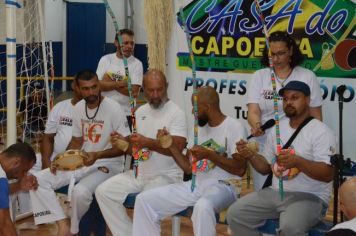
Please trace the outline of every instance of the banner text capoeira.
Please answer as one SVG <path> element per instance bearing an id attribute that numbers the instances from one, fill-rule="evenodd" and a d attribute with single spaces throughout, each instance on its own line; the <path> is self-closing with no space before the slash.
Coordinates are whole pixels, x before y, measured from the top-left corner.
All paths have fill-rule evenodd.
<path id="1" fill-rule="evenodd" d="M 355 96 L 356 78 L 356 30 L 355 2 L 346 0 L 270 0 L 260 2 L 269 32 L 273 32 L 279 30 L 287 32 L 296 40 L 299 47 L 305 58 L 303 66 L 313 71 L 318 77 L 324 100 L 323 107 L 323 113 L 324 121 L 338 134 L 339 117 L 337 87 L 344 84 L 348 87 L 344 95 L 344 155 L 355 160 L 356 147 L 352 143 L 353 135 L 356 131 L 352 118 L 356 116 Z M 198 85 L 208 85 L 214 87 L 220 94 L 222 110 L 227 114 L 243 121 L 249 131 L 246 120 L 247 116 L 246 99 L 248 84 L 251 78 L 251 74 L 262 67 L 260 61 L 265 45 L 265 40 L 262 30 L 262 23 L 258 17 L 254 1 L 233 0 L 229 1 L 215 0 L 196 0 L 194 1 L 185 1 L 184 12 L 191 37 L 192 48 L 195 58 L 197 69 L 197 79 Z M 185 109 L 191 126 L 193 120 L 191 113 L 192 73 L 187 44 L 181 21 L 177 20 L 173 34 L 168 62 L 169 93 L 171 98 Z M 179 7 L 182 1 L 175 1 L 177 17 L 179 15 Z"/>

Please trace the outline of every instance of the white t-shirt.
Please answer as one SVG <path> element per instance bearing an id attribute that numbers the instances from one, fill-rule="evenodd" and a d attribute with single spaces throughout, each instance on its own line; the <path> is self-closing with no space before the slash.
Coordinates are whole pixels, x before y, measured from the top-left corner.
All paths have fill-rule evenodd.
<path id="1" fill-rule="evenodd" d="M 323 123 L 317 119 L 313 119 L 305 126 L 302 129 L 292 143 L 291 148 L 294 148 L 296 154 L 308 160 L 319 162 L 323 162 L 330 165 L 330 156 L 336 151 L 336 138 L 332 131 Z M 313 179 L 301 172 L 296 177 L 290 180 L 283 181 L 284 191 L 297 192 L 305 192 L 313 194 L 319 197 L 327 204 L 331 193 L 331 182 L 327 183 Z M 275 127 L 273 127 L 267 136 L 267 142 L 264 151 L 262 155 L 270 162 L 277 152 L 276 147 L 276 138 Z M 291 128 L 289 124 L 289 119 L 283 119 L 280 123 L 280 133 L 281 143 L 282 147 L 287 142 L 296 129 Z M 272 183 L 272 188 L 278 191 L 279 187 L 278 186 L 279 180 L 274 175 Z"/>
<path id="2" fill-rule="evenodd" d="M 176 104 L 169 100 L 164 105 L 157 109 L 154 109 L 147 103 L 137 109 L 136 114 L 137 132 L 142 135 L 149 138 L 156 139 L 157 131 L 165 127 L 171 135 L 187 138 L 187 127 L 184 113 Z M 173 178 L 183 178 L 183 172 L 173 159 L 173 157 L 164 155 L 157 152 L 151 151 L 149 160 L 139 162 L 138 178 L 149 178 L 161 175 L 171 176 Z"/>
<path id="3" fill-rule="evenodd" d="M 273 90 L 272 85 L 271 79 L 270 68 L 265 68 L 255 72 L 252 78 L 249 82 L 248 90 L 247 91 L 248 95 L 247 104 L 253 103 L 257 103 L 261 110 L 261 123 L 263 123 L 270 119 L 274 118 Z M 289 77 L 285 81 L 284 86 L 291 81 L 301 81 L 307 84 L 310 88 L 311 94 L 310 107 L 318 107 L 322 105 L 322 96 L 321 92 L 320 85 L 315 75 L 312 71 L 306 69 L 296 65 Z M 281 120 L 285 115 L 283 110 L 283 106 L 282 97 L 279 97 L 278 101 L 279 115 Z M 276 78 L 276 88 L 277 92 L 283 87 Z"/>
<path id="4" fill-rule="evenodd" d="M 110 135 L 112 132 L 116 131 L 124 136 L 128 136 L 130 133 L 128 126 L 127 120 L 120 106 L 114 101 L 109 98 L 105 97 L 100 103 L 99 109 L 96 115 L 97 108 L 91 109 L 87 108 L 88 116 L 93 119 L 88 119 L 86 112 L 86 104 L 84 99 L 77 103 L 74 108 L 73 121 L 73 137 L 83 137 L 83 143 L 82 150 L 89 152 L 102 151 L 111 148 Z M 118 162 L 123 165 L 125 157 L 121 156 L 116 158 L 107 158 L 96 161 L 96 164 L 100 162 Z"/>
<path id="5" fill-rule="evenodd" d="M 48 134 L 55 134 L 54 139 L 54 143 L 53 152 L 50 159 L 52 161 L 56 155 L 66 150 L 68 145 L 71 140 L 72 134 L 73 112 L 74 107 L 71 102 L 71 99 L 67 99 L 56 104 L 53 108 L 50 113 L 46 124 L 45 133 Z"/>
<path id="6" fill-rule="evenodd" d="M 356 234 L 356 217 L 352 218 L 354 219 L 344 222 L 340 223 L 333 227 L 330 231 L 332 231 L 338 229 L 349 229 L 355 232 Z"/>
<path id="7" fill-rule="evenodd" d="M 119 80 L 125 77 L 125 69 L 123 59 L 117 57 L 115 52 L 114 54 L 109 54 L 104 56 L 100 59 L 96 73 L 97 73 L 99 80 L 102 80 L 105 73 L 109 72 L 115 74 L 115 81 Z M 131 57 L 127 58 L 129 73 L 131 80 L 132 85 L 142 85 L 143 73 L 143 69 L 142 62 L 133 56 L 129 56 Z M 102 95 L 106 96 L 114 100 L 120 104 L 126 115 L 130 115 L 129 97 L 123 94 L 122 94 L 115 90 L 109 91 L 102 91 Z"/>
<path id="8" fill-rule="evenodd" d="M 236 152 L 236 142 L 246 137 L 246 133 L 243 125 L 237 120 L 227 116 L 223 122 L 219 125 L 215 127 L 210 127 L 208 123 L 203 127 L 198 127 L 198 142 L 204 146 L 213 146 L 210 144 L 214 143 L 214 146 L 218 145 L 218 148 L 226 148 L 228 158 L 232 158 L 232 154 Z M 233 179 L 241 179 L 241 177 L 232 174 L 228 172 L 217 166 L 212 169 L 204 172 L 197 171 L 197 184 L 198 182 L 213 178 L 218 180 Z M 192 147 L 194 143 L 194 137 L 192 133 L 189 137 L 189 147 Z"/>

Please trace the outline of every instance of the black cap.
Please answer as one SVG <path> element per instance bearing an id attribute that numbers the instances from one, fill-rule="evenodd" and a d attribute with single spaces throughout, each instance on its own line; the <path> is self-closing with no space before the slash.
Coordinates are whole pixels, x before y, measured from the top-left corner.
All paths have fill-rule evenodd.
<path id="1" fill-rule="evenodd" d="M 291 90 L 298 91 L 302 92 L 305 96 L 310 96 L 310 90 L 309 86 L 305 83 L 300 81 L 290 81 L 286 86 L 279 90 L 279 95 L 282 96 L 285 90 Z"/>

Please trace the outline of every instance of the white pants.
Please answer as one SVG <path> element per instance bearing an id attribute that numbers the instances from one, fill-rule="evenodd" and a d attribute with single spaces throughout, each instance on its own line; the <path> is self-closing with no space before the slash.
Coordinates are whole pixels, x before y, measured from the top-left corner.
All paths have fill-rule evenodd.
<path id="1" fill-rule="evenodd" d="M 126 172 L 113 177 L 107 180 L 98 186 L 95 192 L 96 198 L 106 222 L 111 231 L 114 236 L 130 236 L 132 233 L 132 220 L 128 216 L 125 208 L 123 204 L 128 194 L 135 193 L 162 186 L 182 181 L 182 178 L 166 176 L 157 176 L 150 178 L 144 178 L 139 175 L 137 179 L 135 178 L 132 170 Z"/>
<path id="2" fill-rule="evenodd" d="M 213 178 L 197 183 L 195 190 L 191 193 L 191 181 L 171 185 L 150 190 L 139 194 L 136 200 L 134 212 L 133 229 L 133 236 L 157 236 L 161 235 L 160 221 L 165 217 L 175 214 L 185 209 L 190 206 L 194 206 L 192 217 L 194 236 L 216 236 L 216 221 L 215 214 L 230 206 L 236 199 L 235 188 L 219 182 Z"/>
<path id="3" fill-rule="evenodd" d="M 35 224 L 41 224 L 61 220 L 66 218 L 66 216 L 56 197 L 54 190 L 58 189 L 66 185 L 68 185 L 73 175 L 74 175 L 76 181 L 81 180 L 74 186 L 71 199 L 71 233 L 75 234 L 79 232 L 79 223 L 81 218 L 87 211 L 92 201 L 92 196 L 97 186 L 107 179 L 123 171 L 123 166 L 115 163 L 107 164 L 99 163 L 97 166 L 94 162 L 94 165 L 73 171 L 57 171 L 56 175 L 53 175 L 48 168 L 35 174 L 37 178 L 39 185 L 38 189 L 35 191 L 30 191 L 30 195 L 33 209 Z M 100 166 L 105 166 L 109 171 L 107 174 L 97 169 Z"/>

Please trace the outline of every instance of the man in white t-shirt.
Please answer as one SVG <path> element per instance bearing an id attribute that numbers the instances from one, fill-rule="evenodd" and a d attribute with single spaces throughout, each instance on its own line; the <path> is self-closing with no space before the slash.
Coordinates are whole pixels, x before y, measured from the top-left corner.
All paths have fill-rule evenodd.
<path id="1" fill-rule="evenodd" d="M 140 192 L 149 189 L 173 183 L 181 182 L 183 178 L 183 173 L 172 157 L 170 151 L 162 148 L 156 138 L 157 131 L 165 127 L 171 134 L 173 138 L 173 142 L 177 147 L 179 151 L 183 150 L 186 143 L 187 130 L 184 112 L 174 103 L 167 98 L 167 90 L 168 84 L 165 75 L 159 70 L 152 69 L 145 74 L 143 83 L 144 89 L 144 93 L 147 103 L 136 110 L 136 114 L 137 133 L 130 135 L 130 143 L 135 145 L 148 159 L 144 161 L 140 161 L 138 167 L 138 175 L 136 179 L 132 170 L 131 170 L 113 177 L 101 184 L 96 190 L 95 195 L 105 220 L 113 235 L 132 235 L 132 221 L 128 216 L 125 208 L 123 204 L 128 194 Z"/>
<path id="2" fill-rule="evenodd" d="M 111 133 L 118 132 L 125 136 L 129 135 L 128 124 L 121 107 L 108 97 L 101 96 L 98 78 L 94 71 L 85 70 L 78 73 L 75 80 L 83 99 L 75 105 L 73 115 L 73 123 L 72 138 L 67 149 L 79 149 L 88 153 L 89 158 L 83 160 L 85 167 L 72 171 L 56 171 L 52 165 L 50 169 L 46 169 L 36 173 L 40 187 L 35 191 L 30 192 L 35 222 L 37 224 L 46 223 L 56 221 L 58 225 L 58 235 L 63 235 L 77 234 L 79 230 L 79 223 L 81 218 L 89 208 L 92 201 L 92 196 L 97 186 L 107 179 L 123 171 L 124 167 L 124 159 L 123 152 L 111 147 L 110 141 Z M 69 223 L 55 195 L 54 190 L 66 185 L 73 183 L 78 182 L 74 187 L 69 186 L 68 194 L 71 201 L 71 222 L 69 231 Z"/>
<path id="3" fill-rule="evenodd" d="M 48 117 L 41 145 L 42 170 L 50 167 L 50 162 L 54 159 L 56 155 L 65 151 L 72 137 L 73 111 L 75 104 L 82 99 L 79 90 L 78 86 L 72 81 L 71 85 L 73 92 L 73 98 L 62 101 L 56 104 L 51 111 Z"/>
<path id="4" fill-rule="evenodd" d="M 331 181 L 333 177 L 333 169 L 330 163 L 330 157 L 335 151 L 336 142 L 334 134 L 327 126 L 317 119 L 311 119 L 300 131 L 290 146 L 294 152 L 288 149 L 281 151 L 277 156 L 276 126 L 268 133 L 266 146 L 261 154 L 252 153 L 248 150 L 244 141 L 240 141 L 237 145 L 239 157 L 246 160 L 258 171 L 263 174 L 271 173 L 271 162 L 275 174 L 272 181 L 272 186 L 247 195 L 232 205 L 228 211 L 228 222 L 234 235 L 248 236 L 261 235 L 256 229 L 263 225 L 267 219 L 274 219 L 279 218 L 279 235 L 306 235 L 308 230 L 319 222 L 328 205 L 331 192 Z M 310 115 L 309 105 L 310 101 L 310 88 L 306 83 L 299 81 L 290 81 L 279 93 L 283 98 L 283 109 L 288 118 L 280 121 L 279 128 L 280 144 L 286 144 L 294 132 Z M 279 191 L 279 179 L 276 175 L 287 180 L 283 180 L 284 197 L 282 201 Z"/>
<path id="5" fill-rule="evenodd" d="M 191 189 L 191 181 L 173 184 L 149 190 L 139 194 L 136 199 L 134 215 L 133 232 L 133 236 L 146 235 L 160 235 L 161 231 L 160 226 L 160 221 L 164 218 L 179 212 L 190 206 L 194 206 L 192 217 L 193 225 L 194 235 L 199 236 L 212 236 L 216 235 L 216 221 L 215 214 L 226 208 L 235 201 L 237 197 L 236 191 L 234 186 L 227 181 L 232 180 L 241 179 L 246 169 L 246 165 L 243 161 L 233 158 L 235 152 L 236 142 L 246 137 L 243 125 L 238 121 L 223 114 L 220 109 L 218 93 L 211 87 L 201 87 L 198 91 L 198 123 L 200 127 L 198 131 L 198 140 L 201 145 L 194 145 L 193 139 L 193 135 L 190 135 L 189 147 L 192 147 L 186 156 L 173 144 L 168 149 L 172 154 L 177 164 L 183 169 L 185 173 L 192 173 L 192 168 L 189 160 L 190 152 L 198 160 L 202 160 L 197 163 L 196 186 L 194 190 Z M 167 134 L 167 130 L 162 130 L 158 136 L 163 134 Z M 210 167 L 204 169 L 205 164 Z"/>
<path id="6" fill-rule="evenodd" d="M 27 172 L 32 168 L 36 161 L 36 155 L 33 149 L 29 144 L 25 143 L 17 143 L 10 146 L 1 153 L 0 154 L 0 235 L 7 236 L 16 236 L 17 234 L 15 226 L 11 219 L 10 214 L 10 202 L 9 198 L 11 194 L 22 191 L 27 191 L 37 188 L 37 181 L 35 177 L 31 175 L 27 175 Z M 12 180 L 17 178 L 17 182 L 9 184 L 8 180 Z"/>
<path id="7" fill-rule="evenodd" d="M 252 126 L 251 122 L 254 122 L 254 109 L 250 109 L 250 106 L 258 105 L 260 115 L 259 120 L 259 127 L 267 121 L 275 118 L 274 110 L 273 93 L 270 68 L 265 68 L 255 72 L 249 82 L 247 105 L 249 107 L 248 120 L 254 134 L 254 130 L 256 130 L 254 124 Z M 287 80 L 283 81 L 285 82 L 284 86 L 291 81 L 301 81 L 307 84 L 310 88 L 310 103 L 311 115 L 316 118 L 321 120 L 322 101 L 322 96 L 319 82 L 313 72 L 300 66 L 293 67 L 293 69 Z M 256 170 L 252 169 L 253 176 L 254 190 L 257 191 L 261 189 L 266 178 L 258 173 Z M 260 149 L 262 150 L 266 143 L 267 135 L 262 135 L 254 138 L 260 145 Z M 280 120 L 284 119 L 285 115 L 282 106 L 282 97 L 278 96 L 278 108 Z M 276 79 L 276 90 L 279 91 L 283 86 Z M 271 131 L 267 129 L 266 134 Z"/>
<path id="8" fill-rule="evenodd" d="M 129 74 L 131 79 L 133 97 L 137 97 L 142 84 L 143 70 L 142 62 L 133 56 L 134 46 L 134 31 L 127 29 L 123 29 L 119 31 L 122 38 L 122 45 L 120 45 L 116 36 L 114 43 L 117 49 L 116 53 L 109 54 L 102 57 L 99 62 L 97 70 L 97 74 L 100 81 L 100 86 L 104 96 L 109 97 L 119 103 L 123 109 L 130 123 L 129 91 L 128 93 L 127 79 L 125 75 L 125 69 L 123 59 L 123 57 L 127 58 Z"/>
<path id="9" fill-rule="evenodd" d="M 326 235 L 327 236 L 340 236 L 338 235 L 347 236 L 356 236 L 356 177 L 353 177 L 342 184 L 339 194 L 340 196 L 340 209 L 344 214 L 344 216 L 349 220 L 338 224 L 329 231 Z"/>

